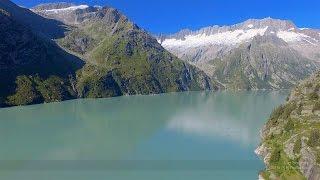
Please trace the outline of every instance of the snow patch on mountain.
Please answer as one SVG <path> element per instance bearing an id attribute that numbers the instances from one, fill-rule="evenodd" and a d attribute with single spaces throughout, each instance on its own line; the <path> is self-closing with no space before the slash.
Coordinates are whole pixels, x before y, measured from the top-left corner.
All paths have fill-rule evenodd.
<path id="1" fill-rule="evenodd" d="M 319 41 L 307 35 L 301 33 L 295 32 L 289 31 L 291 32 L 285 31 L 279 31 L 278 33 L 277 31 L 277 36 L 282 39 L 286 42 L 290 43 L 293 42 L 305 41 L 306 42 L 313 45 L 317 45 L 314 43 L 319 43 L 317 42 Z"/>
<path id="2" fill-rule="evenodd" d="M 66 8 L 56 9 L 44 10 L 44 12 L 53 13 L 57 13 L 67 11 L 73 11 L 79 9 L 85 9 L 89 7 L 88 5 L 80 5 L 76 6 L 71 6 Z"/>
<path id="3" fill-rule="evenodd" d="M 296 28 L 292 28 L 288 29 L 288 31 L 294 31 L 295 29 Z"/>
<path id="4" fill-rule="evenodd" d="M 304 34 L 293 32 L 283 31 L 279 31 L 278 33 L 277 31 L 277 36 L 287 42 L 291 42 L 300 41 L 304 39 L 305 38 L 310 38 L 310 37 Z"/>
<path id="5" fill-rule="evenodd" d="M 191 47 L 198 47 L 210 45 L 236 45 L 247 41 L 258 35 L 263 36 L 268 28 L 268 26 L 264 27 L 266 28 L 255 29 L 251 29 L 245 30 L 239 29 L 232 31 L 221 32 L 209 35 L 208 35 L 204 33 L 196 35 L 189 35 L 184 37 L 186 38 L 182 39 L 177 39 L 173 38 L 169 39 L 165 39 L 162 43 L 160 42 L 163 46 L 167 48 L 178 47 L 190 48 Z"/>

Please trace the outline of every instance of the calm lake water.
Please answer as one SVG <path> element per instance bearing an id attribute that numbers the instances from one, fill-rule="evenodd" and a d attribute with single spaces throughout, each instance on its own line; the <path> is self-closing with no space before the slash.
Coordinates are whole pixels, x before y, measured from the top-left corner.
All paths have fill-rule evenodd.
<path id="1" fill-rule="evenodd" d="M 0 180 L 8 180 L 53 180 L 112 179 L 149 180 L 164 179 L 175 180 L 238 179 L 249 180 L 257 179 L 259 171 L 265 168 L 263 162 L 253 153 L 259 142 L 259 131 L 274 108 L 283 102 L 288 92 L 253 91 L 255 92 L 196 92 L 174 93 L 150 96 L 141 96 L 121 97 L 106 99 L 95 99 L 77 100 L 58 103 L 0 109 Z"/>

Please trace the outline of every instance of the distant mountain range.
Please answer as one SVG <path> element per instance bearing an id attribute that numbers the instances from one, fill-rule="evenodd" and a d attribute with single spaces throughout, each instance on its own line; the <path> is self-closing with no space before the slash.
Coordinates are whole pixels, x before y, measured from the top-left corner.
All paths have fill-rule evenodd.
<path id="1" fill-rule="evenodd" d="M 267 18 L 265 19 L 251 19 L 239 24 L 228 26 L 214 26 L 201 29 L 197 31 L 184 30 L 172 35 L 165 35 L 157 36 L 158 42 L 169 51 L 184 60 L 194 64 L 222 83 L 226 88 L 239 89 L 275 89 L 288 88 L 295 84 L 300 80 L 311 74 L 319 66 L 320 58 L 320 30 L 304 28 L 298 28 L 290 21 Z"/>
<path id="2" fill-rule="evenodd" d="M 0 0 L 0 36 L 1 40 L 0 45 L 0 106 L 6 106 L 23 105 L 64 100 L 78 98 L 97 98 L 136 94 L 147 94 L 179 91 L 217 89 L 217 83 L 196 67 L 180 60 L 167 51 L 151 36 L 131 21 L 116 9 L 108 7 L 93 7 L 85 5 L 77 5 L 65 3 L 54 3 L 40 5 L 30 10 L 20 7 L 9 1 Z"/>

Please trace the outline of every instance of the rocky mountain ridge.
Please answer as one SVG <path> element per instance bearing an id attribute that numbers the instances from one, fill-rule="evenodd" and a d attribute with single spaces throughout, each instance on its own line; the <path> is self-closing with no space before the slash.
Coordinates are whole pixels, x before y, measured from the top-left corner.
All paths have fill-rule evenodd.
<path id="1" fill-rule="evenodd" d="M 199 48 L 205 51 L 209 51 L 204 47 L 212 46 L 210 50 L 214 48 L 223 49 L 219 46 L 227 46 L 236 47 L 240 44 L 251 41 L 253 37 L 258 35 L 262 36 L 264 35 L 275 36 L 283 40 L 294 47 L 296 47 L 296 50 L 301 51 L 295 46 L 305 46 L 304 48 L 315 46 L 314 48 L 318 50 L 320 41 L 320 30 L 304 28 L 299 28 L 291 21 L 268 18 L 263 19 L 250 19 L 242 23 L 229 26 L 215 26 L 203 28 L 196 31 L 184 30 L 172 35 L 163 35 L 158 37 L 158 41 L 167 49 L 178 55 L 178 57 L 192 61 L 202 61 L 211 60 L 217 57 L 217 53 L 209 53 L 207 57 L 205 54 L 200 57 L 194 57 L 191 51 L 188 55 L 187 51 L 190 47 Z M 319 61 L 318 54 L 314 55 L 309 55 L 313 59 Z"/>

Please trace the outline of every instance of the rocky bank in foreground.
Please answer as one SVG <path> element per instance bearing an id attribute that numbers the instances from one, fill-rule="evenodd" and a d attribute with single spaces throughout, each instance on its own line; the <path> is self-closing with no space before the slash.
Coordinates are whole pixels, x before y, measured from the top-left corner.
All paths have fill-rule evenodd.
<path id="1" fill-rule="evenodd" d="M 266 170 L 260 173 L 260 177 L 267 179 L 301 179 L 316 180 L 320 179 L 320 97 L 320 71 L 299 84 L 296 88 L 293 89 L 285 104 L 275 109 L 270 118 L 264 127 L 261 133 L 262 137 L 262 143 L 255 152 L 262 157 L 267 167 Z"/>

